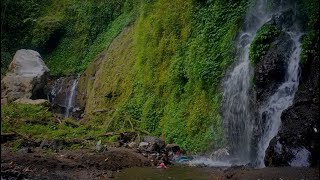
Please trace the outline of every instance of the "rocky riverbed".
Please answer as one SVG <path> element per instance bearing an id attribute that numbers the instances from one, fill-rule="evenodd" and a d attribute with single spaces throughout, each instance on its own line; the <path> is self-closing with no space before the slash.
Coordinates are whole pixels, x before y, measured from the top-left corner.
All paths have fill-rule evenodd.
<path id="1" fill-rule="evenodd" d="M 188 163 L 181 164 L 176 161 L 173 154 L 184 152 L 179 146 L 170 144 L 166 145 L 164 142 L 157 138 L 146 136 L 141 143 L 125 142 L 121 139 L 118 147 L 107 147 L 103 146 L 99 147 L 99 143 L 92 149 L 67 150 L 62 148 L 54 149 L 50 145 L 44 146 L 42 142 L 39 147 L 32 146 L 23 148 L 14 153 L 5 143 L 1 145 L 1 179 L 76 179 L 220 179 L 284 179 L 319 179 L 319 171 L 317 167 L 313 168 L 280 167 L 256 169 L 245 167 L 201 167 L 189 166 Z M 163 162 L 166 164 L 167 168 L 159 168 L 158 165 Z"/>
<path id="2" fill-rule="evenodd" d="M 226 179 L 275 179 L 280 180 L 303 179 L 314 180 L 319 179 L 319 172 L 318 168 L 304 168 L 284 167 L 256 169 L 240 167 L 226 168 L 213 168 L 205 167 L 205 168 L 176 165 L 169 165 L 167 169 L 160 169 L 150 165 L 148 159 L 138 153 L 126 148 L 113 148 L 105 152 L 98 153 L 83 151 L 62 151 L 58 153 L 50 153 L 42 151 L 28 152 L 19 151 L 15 153 L 2 149 L 1 158 L 1 179 L 50 179 L 54 180 L 61 179 L 204 179 L 215 179 L 219 180 Z"/>

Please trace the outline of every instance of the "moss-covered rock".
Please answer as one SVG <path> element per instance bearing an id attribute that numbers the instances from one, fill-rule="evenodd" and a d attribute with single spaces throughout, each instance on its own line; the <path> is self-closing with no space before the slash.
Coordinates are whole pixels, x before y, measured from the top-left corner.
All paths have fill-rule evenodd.
<path id="1" fill-rule="evenodd" d="M 281 31 L 278 27 L 272 24 L 265 24 L 258 30 L 256 35 L 250 47 L 250 55 L 249 53 L 250 63 L 253 64 L 253 65 L 258 63 L 266 54 L 271 47 L 271 43 L 280 35 Z"/>

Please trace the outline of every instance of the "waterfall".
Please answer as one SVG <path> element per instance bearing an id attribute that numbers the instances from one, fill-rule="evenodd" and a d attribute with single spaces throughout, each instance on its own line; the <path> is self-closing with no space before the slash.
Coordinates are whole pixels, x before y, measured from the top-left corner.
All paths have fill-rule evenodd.
<path id="1" fill-rule="evenodd" d="M 71 112 L 73 108 L 75 103 L 75 94 L 77 93 L 75 93 L 78 82 L 79 76 L 79 74 L 76 79 L 73 80 L 72 85 L 70 89 L 69 93 L 66 99 L 66 110 L 64 114 L 65 117 L 69 117 L 70 114 L 70 110 Z"/>
<path id="2" fill-rule="evenodd" d="M 53 105 L 54 109 L 55 112 L 63 115 L 63 117 L 70 117 L 73 110 L 75 106 L 75 101 L 76 93 L 78 82 L 80 76 L 78 74 L 77 76 L 63 77 L 60 78 L 55 81 L 53 86 L 52 86 L 51 90 L 48 95 L 49 102 Z"/>
<path id="3" fill-rule="evenodd" d="M 263 123 L 263 133 L 261 138 L 258 144 L 258 156 L 257 158 L 259 167 L 264 167 L 264 160 L 266 149 L 267 149 L 272 138 L 275 137 L 278 132 L 279 128 L 281 124 L 281 115 L 283 111 L 289 107 L 292 103 L 294 96 L 299 84 L 299 60 L 301 49 L 299 40 L 301 36 L 301 33 L 295 30 L 287 32 L 291 38 L 294 42 L 293 52 L 289 60 L 285 80 L 280 86 L 275 93 L 271 96 L 266 104 L 260 109 L 259 114 L 260 123 Z"/>
<path id="4" fill-rule="evenodd" d="M 224 84 L 223 114 L 223 120 L 226 137 L 230 154 L 231 163 L 236 165 L 249 163 L 255 160 L 258 167 L 264 167 L 264 159 L 266 150 L 272 138 L 275 137 L 281 124 L 281 113 L 291 105 L 299 83 L 299 61 L 301 46 L 299 41 L 301 34 L 296 25 L 287 29 L 283 28 L 282 30 L 289 35 L 293 42 L 292 53 L 287 63 L 285 79 L 274 92 L 258 110 L 259 113 L 258 122 L 253 122 L 254 117 L 250 102 L 250 81 L 252 74 L 249 62 L 249 47 L 257 31 L 261 26 L 269 21 L 272 16 L 284 10 L 286 5 L 282 1 L 278 9 L 266 11 L 267 1 L 258 1 L 254 9 L 247 17 L 257 17 L 255 21 L 245 21 L 246 31 L 241 33 L 238 43 L 238 49 L 239 53 L 237 62 L 238 63 L 227 77 L 228 77 Z M 262 128 L 261 134 L 257 144 L 257 152 L 253 152 L 252 142 L 254 125 Z"/>
<path id="5" fill-rule="evenodd" d="M 249 54 L 250 46 L 258 31 L 262 26 L 270 21 L 273 16 L 281 14 L 287 8 L 291 6 L 290 1 L 286 2 L 282 1 L 271 9 L 267 0 L 258 0 L 247 14 L 245 19 L 243 31 L 239 33 L 236 43 L 237 51 L 236 59 L 232 69 L 226 74 L 223 85 L 223 95 L 222 108 L 223 127 L 227 144 L 225 148 L 220 149 L 214 152 L 210 158 L 198 158 L 189 164 L 203 164 L 211 166 L 219 166 L 244 165 L 249 164 L 264 168 L 264 162 L 265 152 L 268 147 L 271 140 L 278 132 L 281 122 L 281 113 L 291 105 L 299 83 L 299 58 L 301 49 L 299 40 L 301 35 L 295 21 L 294 26 L 288 27 L 281 25 L 283 33 L 288 34 L 293 42 L 290 58 L 286 64 L 286 74 L 284 80 L 264 102 L 265 103 L 258 107 L 257 114 L 252 101 L 254 100 L 250 82 L 253 77 L 253 67 L 251 67 L 249 60 Z M 258 126 L 262 129 L 258 137 L 254 136 L 254 131 Z"/>
<path id="6" fill-rule="evenodd" d="M 233 70 L 228 74 L 226 79 L 223 84 L 223 102 L 222 109 L 223 125 L 227 142 L 228 149 L 230 154 L 228 158 L 232 164 L 240 165 L 249 163 L 251 160 L 251 142 L 254 123 L 253 122 L 253 113 L 250 101 L 250 81 L 253 75 L 249 60 L 249 52 L 250 46 L 259 28 L 269 20 L 272 14 L 267 12 L 265 8 L 266 8 L 267 1 L 258 1 L 254 7 L 246 17 L 245 26 L 245 31 L 240 34 L 237 44 L 238 52 L 236 63 L 237 63 Z"/>

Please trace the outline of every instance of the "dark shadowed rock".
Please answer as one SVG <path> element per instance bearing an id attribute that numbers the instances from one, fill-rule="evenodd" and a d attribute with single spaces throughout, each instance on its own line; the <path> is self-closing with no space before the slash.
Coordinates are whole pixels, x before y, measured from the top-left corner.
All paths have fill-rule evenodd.
<path id="1" fill-rule="evenodd" d="M 174 144 L 167 144 L 165 148 L 166 151 L 171 151 L 175 153 L 175 152 L 180 151 L 180 147 L 178 145 Z"/>
<path id="2" fill-rule="evenodd" d="M 165 142 L 159 138 L 154 137 L 150 136 L 144 136 L 143 139 L 144 142 L 153 143 L 157 144 L 160 148 L 163 148 L 165 146 Z"/>
<path id="3" fill-rule="evenodd" d="M 148 149 L 149 143 L 145 142 L 140 142 L 139 145 L 139 149 L 142 151 L 146 151 L 147 147 Z"/>
<path id="4" fill-rule="evenodd" d="M 320 150 L 319 145 L 319 82 L 319 51 L 315 51 L 312 56 L 314 58 L 308 60 L 303 64 L 301 64 L 301 75 L 299 88 L 295 96 L 292 106 L 283 112 L 281 117 L 282 123 L 278 135 L 271 141 L 266 153 L 265 161 L 267 165 L 278 166 L 286 165 L 297 166 L 303 166 L 307 165 L 314 166 L 319 164 L 319 154 Z"/>
<path id="5" fill-rule="evenodd" d="M 74 83 L 78 80 L 78 75 L 70 75 L 72 76 L 61 77 L 57 79 L 51 79 L 48 83 L 46 87 L 47 92 L 46 93 L 49 100 L 51 104 L 53 112 L 60 114 L 65 115 L 68 110 L 70 116 L 77 118 L 81 118 L 80 117 L 84 110 L 84 108 L 78 107 L 77 108 L 77 103 L 72 100 L 71 107 L 67 107 L 69 106 L 69 99 L 72 93 Z M 77 86 L 74 88 L 77 89 Z M 75 92 L 75 96 L 77 95 Z M 70 108 L 72 109 L 67 109 Z"/>
<path id="6" fill-rule="evenodd" d="M 293 9 L 290 9 L 285 11 L 277 13 L 274 15 L 269 23 L 271 23 L 275 25 L 279 28 L 281 29 L 285 29 L 289 28 L 293 25 L 294 21 L 294 13 Z"/>
<path id="7" fill-rule="evenodd" d="M 150 142 L 148 148 L 145 150 L 148 152 L 160 152 L 160 148 L 157 143 L 153 142 Z"/>
<path id="8" fill-rule="evenodd" d="M 293 42 L 288 34 L 282 33 L 272 44 L 271 42 L 271 47 L 261 61 L 259 61 L 255 67 L 255 90 L 256 90 L 258 106 L 264 103 L 265 100 L 272 95 L 279 86 L 285 79 L 286 69 L 286 65 L 290 57 L 292 50 Z"/>

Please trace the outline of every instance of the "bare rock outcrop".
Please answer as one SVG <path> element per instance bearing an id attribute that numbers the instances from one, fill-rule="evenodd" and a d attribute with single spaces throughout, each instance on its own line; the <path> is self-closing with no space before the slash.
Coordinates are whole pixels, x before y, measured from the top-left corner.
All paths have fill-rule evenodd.
<path id="1" fill-rule="evenodd" d="M 35 99 L 44 98 L 43 88 L 46 84 L 47 79 L 49 70 L 43 61 L 39 53 L 32 50 L 22 49 L 17 51 L 12 61 L 9 66 L 8 72 L 5 77 L 1 81 L 1 102 L 11 102 L 21 98 Z"/>

